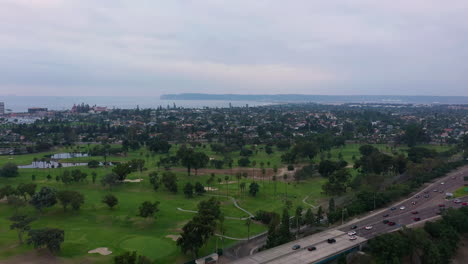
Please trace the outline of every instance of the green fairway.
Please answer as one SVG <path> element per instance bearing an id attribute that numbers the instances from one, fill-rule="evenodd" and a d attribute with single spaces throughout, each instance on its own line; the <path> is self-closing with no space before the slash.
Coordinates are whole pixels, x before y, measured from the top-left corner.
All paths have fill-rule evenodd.
<path id="1" fill-rule="evenodd" d="M 147 150 L 130 151 L 126 156 L 109 156 L 108 161 L 126 161 L 137 158 L 146 160 L 146 171 L 130 173 L 127 179 L 136 179 L 143 178 L 142 182 L 121 184 L 110 190 L 100 185 L 100 179 L 111 171 L 111 167 L 91 169 L 86 166 L 77 167 L 88 174 L 86 182 L 82 183 L 64 184 L 54 179 L 65 171 L 73 168 L 37 169 L 20 169 L 20 176 L 15 178 L 0 178 L 0 188 L 6 185 L 16 186 L 21 183 L 30 183 L 34 173 L 38 187 L 48 186 L 61 190 L 76 190 L 85 195 L 85 203 L 79 211 L 69 209 L 65 212 L 58 204 L 40 214 L 28 205 L 19 211 L 38 216 L 38 220 L 32 224 L 32 228 L 55 227 L 65 230 L 65 241 L 59 256 L 76 263 L 92 258 L 93 262 L 108 263 L 112 257 L 127 251 L 135 251 L 162 263 L 186 262 L 192 258 L 182 254 L 175 241 L 183 226 L 193 217 L 194 213 L 180 211 L 178 208 L 185 210 L 196 210 L 198 202 L 215 195 L 221 202 L 221 210 L 226 217 L 241 218 L 248 217 L 247 213 L 234 206 L 230 197 L 234 197 L 241 207 L 252 213 L 263 210 L 281 213 L 287 201 L 291 201 L 292 205 L 290 211 L 292 215 L 297 205 L 307 209 L 310 205 L 315 206 L 328 198 L 322 192 L 322 186 L 327 180 L 319 176 L 315 176 L 305 181 L 295 182 L 290 177 L 287 182 L 280 180 L 274 182 L 271 177 L 256 181 L 260 186 L 260 190 L 256 197 L 248 195 L 248 187 L 252 179 L 243 177 L 238 181 L 232 174 L 227 184 L 224 179 L 226 175 L 216 174 L 214 183 L 207 186 L 208 175 L 187 176 L 185 172 L 177 172 L 179 193 L 175 194 L 170 193 L 162 186 L 155 192 L 150 185 L 148 174 L 154 171 L 162 173 L 163 169 L 156 165 L 162 154 L 152 156 Z M 0 260 L 30 251 L 33 247 L 26 245 L 18 245 L 17 232 L 9 229 L 10 222 L 8 218 L 13 215 L 14 210 L 4 202 L 0 202 Z M 275 149 L 271 155 L 266 154 L 262 146 L 256 146 L 258 152 L 249 159 L 257 162 L 257 169 L 262 161 L 265 167 L 270 168 L 274 166 L 283 167 L 280 156 L 284 153 Z M 0 156 L 0 166 L 11 161 L 19 165 L 30 164 L 35 158 L 39 159 L 45 155 L 70 151 L 66 149 L 59 149 L 51 152 L 12 156 Z M 247 228 L 244 220 L 234 219 L 225 219 L 226 235 L 235 238 L 247 238 Z M 350 144 L 340 148 L 335 148 L 330 151 L 331 159 L 339 159 L 339 152 L 345 161 L 353 164 L 353 156 L 359 158 L 359 144 Z M 189 200 L 183 196 L 183 187 L 188 182 L 194 184 L 198 181 L 212 189 L 202 196 L 195 196 Z M 159 210 L 155 217 L 146 219 L 138 216 L 138 208 L 143 201 L 160 201 Z M 217 244 L 225 247 L 235 244 L 237 240 L 221 239 L 214 237 L 200 250 L 201 255 L 213 253 Z M 112 211 L 100 201 L 108 193 L 112 193 L 119 199 L 119 203 Z M 87 251 L 100 247 L 107 247 L 114 253 L 109 256 L 91 255 Z M 258 223 L 253 223 L 250 228 L 250 236 L 266 231 L 267 227 Z M 197 147 L 197 151 L 205 151 L 210 158 L 222 159 L 220 155 L 213 153 L 208 145 L 204 147 Z M 103 162 L 104 157 L 88 157 L 63 160 L 81 162 L 96 159 Z M 393 151 L 384 145 L 374 145 L 382 151 L 391 153 Z M 448 146 L 429 146 L 439 151 L 448 150 Z M 91 182 L 91 172 L 97 172 L 96 184 Z M 239 183 L 246 183 L 246 190 L 243 194 L 239 188 Z M 239 155 L 237 151 L 231 155 L 236 164 Z M 177 149 L 174 145 L 170 153 L 174 155 Z M 86 151 L 87 146 L 81 146 L 79 151 Z M 51 180 L 47 180 L 47 175 L 51 175 Z M 397 151 L 405 149 L 401 146 Z"/>

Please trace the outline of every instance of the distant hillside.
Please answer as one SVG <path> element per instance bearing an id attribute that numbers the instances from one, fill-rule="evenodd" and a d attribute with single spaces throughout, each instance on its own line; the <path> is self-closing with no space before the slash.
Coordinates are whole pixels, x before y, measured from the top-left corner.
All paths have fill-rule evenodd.
<path id="1" fill-rule="evenodd" d="M 368 95 L 315 95 L 293 94 L 276 94 L 272 95 L 260 94 L 256 95 L 234 94 L 213 94 L 191 93 L 183 93 L 179 94 L 167 94 L 160 97 L 163 100 L 210 100 L 233 101 L 246 101 L 269 102 L 306 102 L 329 103 L 398 103 L 429 104 L 468 104 L 468 97 L 458 96 L 392 96 L 384 95 L 380 96 Z"/>

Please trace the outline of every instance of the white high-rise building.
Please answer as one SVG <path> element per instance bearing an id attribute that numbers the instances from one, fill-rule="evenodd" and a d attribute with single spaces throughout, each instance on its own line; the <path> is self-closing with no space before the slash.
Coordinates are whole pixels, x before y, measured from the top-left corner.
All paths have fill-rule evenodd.
<path id="1" fill-rule="evenodd" d="M 5 113 L 5 107 L 4 102 L 0 102 L 0 115 L 4 115 Z"/>

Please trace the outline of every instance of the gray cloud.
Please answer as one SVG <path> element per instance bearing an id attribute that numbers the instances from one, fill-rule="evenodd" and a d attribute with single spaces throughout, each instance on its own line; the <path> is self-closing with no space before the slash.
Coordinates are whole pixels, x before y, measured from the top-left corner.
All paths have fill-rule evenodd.
<path id="1" fill-rule="evenodd" d="M 0 94 L 81 95 L 157 95 L 168 92 L 300 93 L 321 94 L 399 94 L 468 95 L 466 70 L 468 65 L 468 22 L 465 18 L 468 11 L 468 2 L 464 0 L 453 0 L 449 3 L 437 0 L 389 1 L 361 0 L 318 1 L 240 0 L 235 1 L 205 0 L 138 1 L 122 0 L 2 0 L 0 4 L 0 72 Z"/>

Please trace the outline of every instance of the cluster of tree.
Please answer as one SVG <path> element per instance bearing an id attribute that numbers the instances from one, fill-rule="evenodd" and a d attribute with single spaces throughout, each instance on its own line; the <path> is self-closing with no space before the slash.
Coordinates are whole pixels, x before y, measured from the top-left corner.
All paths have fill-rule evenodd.
<path id="1" fill-rule="evenodd" d="M 23 237 L 24 233 L 28 232 L 27 244 L 32 244 L 36 248 L 40 248 L 45 247 L 52 253 L 56 253 L 60 251 L 61 245 L 64 241 L 64 231 L 60 229 L 53 228 L 31 229 L 31 223 L 37 219 L 37 218 L 22 214 L 16 214 L 8 219 L 12 222 L 9 229 L 13 230 L 17 230 L 20 244 L 23 244 Z"/>
<path id="2" fill-rule="evenodd" d="M 28 196 L 31 197 L 35 194 L 37 185 L 33 183 L 21 183 L 15 188 L 10 185 L 5 185 L 4 187 L 0 188 L 0 199 L 4 197 L 14 196 L 18 196 L 23 197 L 26 202 L 28 200 Z"/>
<path id="3" fill-rule="evenodd" d="M 149 150 L 155 153 L 164 153 L 162 154 L 168 153 L 171 147 L 171 144 L 167 141 L 157 137 L 155 137 L 146 142 L 146 144 Z"/>
<path id="4" fill-rule="evenodd" d="M 197 195 L 202 195 L 206 192 L 205 188 L 200 182 L 196 182 L 195 185 L 192 185 L 189 181 L 184 187 L 183 192 L 184 190 L 184 195 L 188 198 L 192 198 L 194 193 Z"/>
<path id="5" fill-rule="evenodd" d="M 178 192 L 177 177 L 175 174 L 176 173 L 166 171 L 166 172 L 163 173 L 161 182 L 166 188 L 168 190 L 173 193 L 177 193 Z M 153 186 L 154 188 L 154 185 Z"/>
<path id="6" fill-rule="evenodd" d="M 68 190 L 62 190 L 57 192 L 56 196 L 59 201 L 62 205 L 65 212 L 69 204 L 72 208 L 74 210 L 79 210 L 81 206 L 84 202 L 84 195 L 76 191 Z"/>
<path id="7" fill-rule="evenodd" d="M 203 168 L 207 166 L 209 161 L 209 158 L 205 153 L 201 152 L 197 152 L 192 148 L 186 147 L 188 146 L 182 145 L 177 152 L 176 156 L 180 160 L 181 164 L 187 168 L 187 172 L 190 177 L 191 169 L 195 169 L 195 172 L 197 176 L 198 169 Z"/>
<path id="8" fill-rule="evenodd" d="M 344 168 L 347 166 L 347 162 L 343 160 L 338 161 L 326 160 L 322 160 L 319 164 L 318 169 L 319 174 L 324 177 L 329 177 L 330 175 L 336 171 Z"/>
<path id="9" fill-rule="evenodd" d="M 354 168 L 358 168 L 364 173 L 371 173 L 380 174 L 389 172 L 402 173 L 406 170 L 407 161 L 404 156 L 393 157 L 389 155 L 382 153 L 376 148 L 370 145 L 364 145 L 359 148 L 361 154 L 361 158 L 354 163 Z"/>
<path id="10" fill-rule="evenodd" d="M 198 212 L 182 229 L 181 237 L 177 239 L 177 244 L 181 249 L 184 254 L 191 252 L 194 257 L 197 257 L 199 249 L 205 245 L 209 238 L 213 236 L 218 222 L 224 221 L 224 218 L 221 213 L 219 201 L 213 197 L 205 201 L 201 201 L 198 205 Z"/>
<path id="11" fill-rule="evenodd" d="M 339 195 L 345 193 L 347 188 L 349 184 L 349 181 L 351 177 L 351 174 L 349 170 L 345 168 L 333 172 L 328 178 L 328 180 L 322 187 L 323 190 L 326 194 L 331 195 Z"/>
<path id="12" fill-rule="evenodd" d="M 145 201 L 140 205 L 139 210 L 139 216 L 147 218 L 148 217 L 152 216 L 159 211 L 158 207 L 160 203 L 160 202 L 157 201 L 153 203 L 149 201 Z"/>
<path id="13" fill-rule="evenodd" d="M 460 239 L 460 236 L 468 233 L 468 208 L 463 208 L 456 210 L 450 209 L 444 212 L 442 220 L 434 222 L 426 222 L 424 228 L 412 229 L 405 228 L 399 231 L 379 236 L 369 241 L 369 251 L 378 263 L 401 263 L 403 258 L 408 257 L 412 260 L 420 263 L 439 264 L 450 263 L 457 250 Z"/>
<path id="14" fill-rule="evenodd" d="M 83 172 L 79 169 L 73 169 L 71 172 L 67 170 L 66 169 L 60 177 L 61 181 L 66 184 L 82 182 L 87 178 L 87 173 Z"/>
<path id="15" fill-rule="evenodd" d="M 412 147 L 418 144 L 430 142 L 430 138 L 423 127 L 421 125 L 412 123 L 414 124 L 409 124 L 405 129 L 404 134 L 399 138 L 397 140 L 405 143 L 410 147 Z"/>
<path id="16" fill-rule="evenodd" d="M 287 208 L 284 208 L 281 220 L 276 217 L 270 220 L 265 248 L 270 248 L 289 242 L 293 237 L 290 231 L 290 217 Z"/>
<path id="17" fill-rule="evenodd" d="M 17 177 L 19 174 L 17 165 L 13 163 L 9 162 L 8 162 L 4 164 L 0 170 L 0 177 L 10 178 L 15 177 Z"/>

